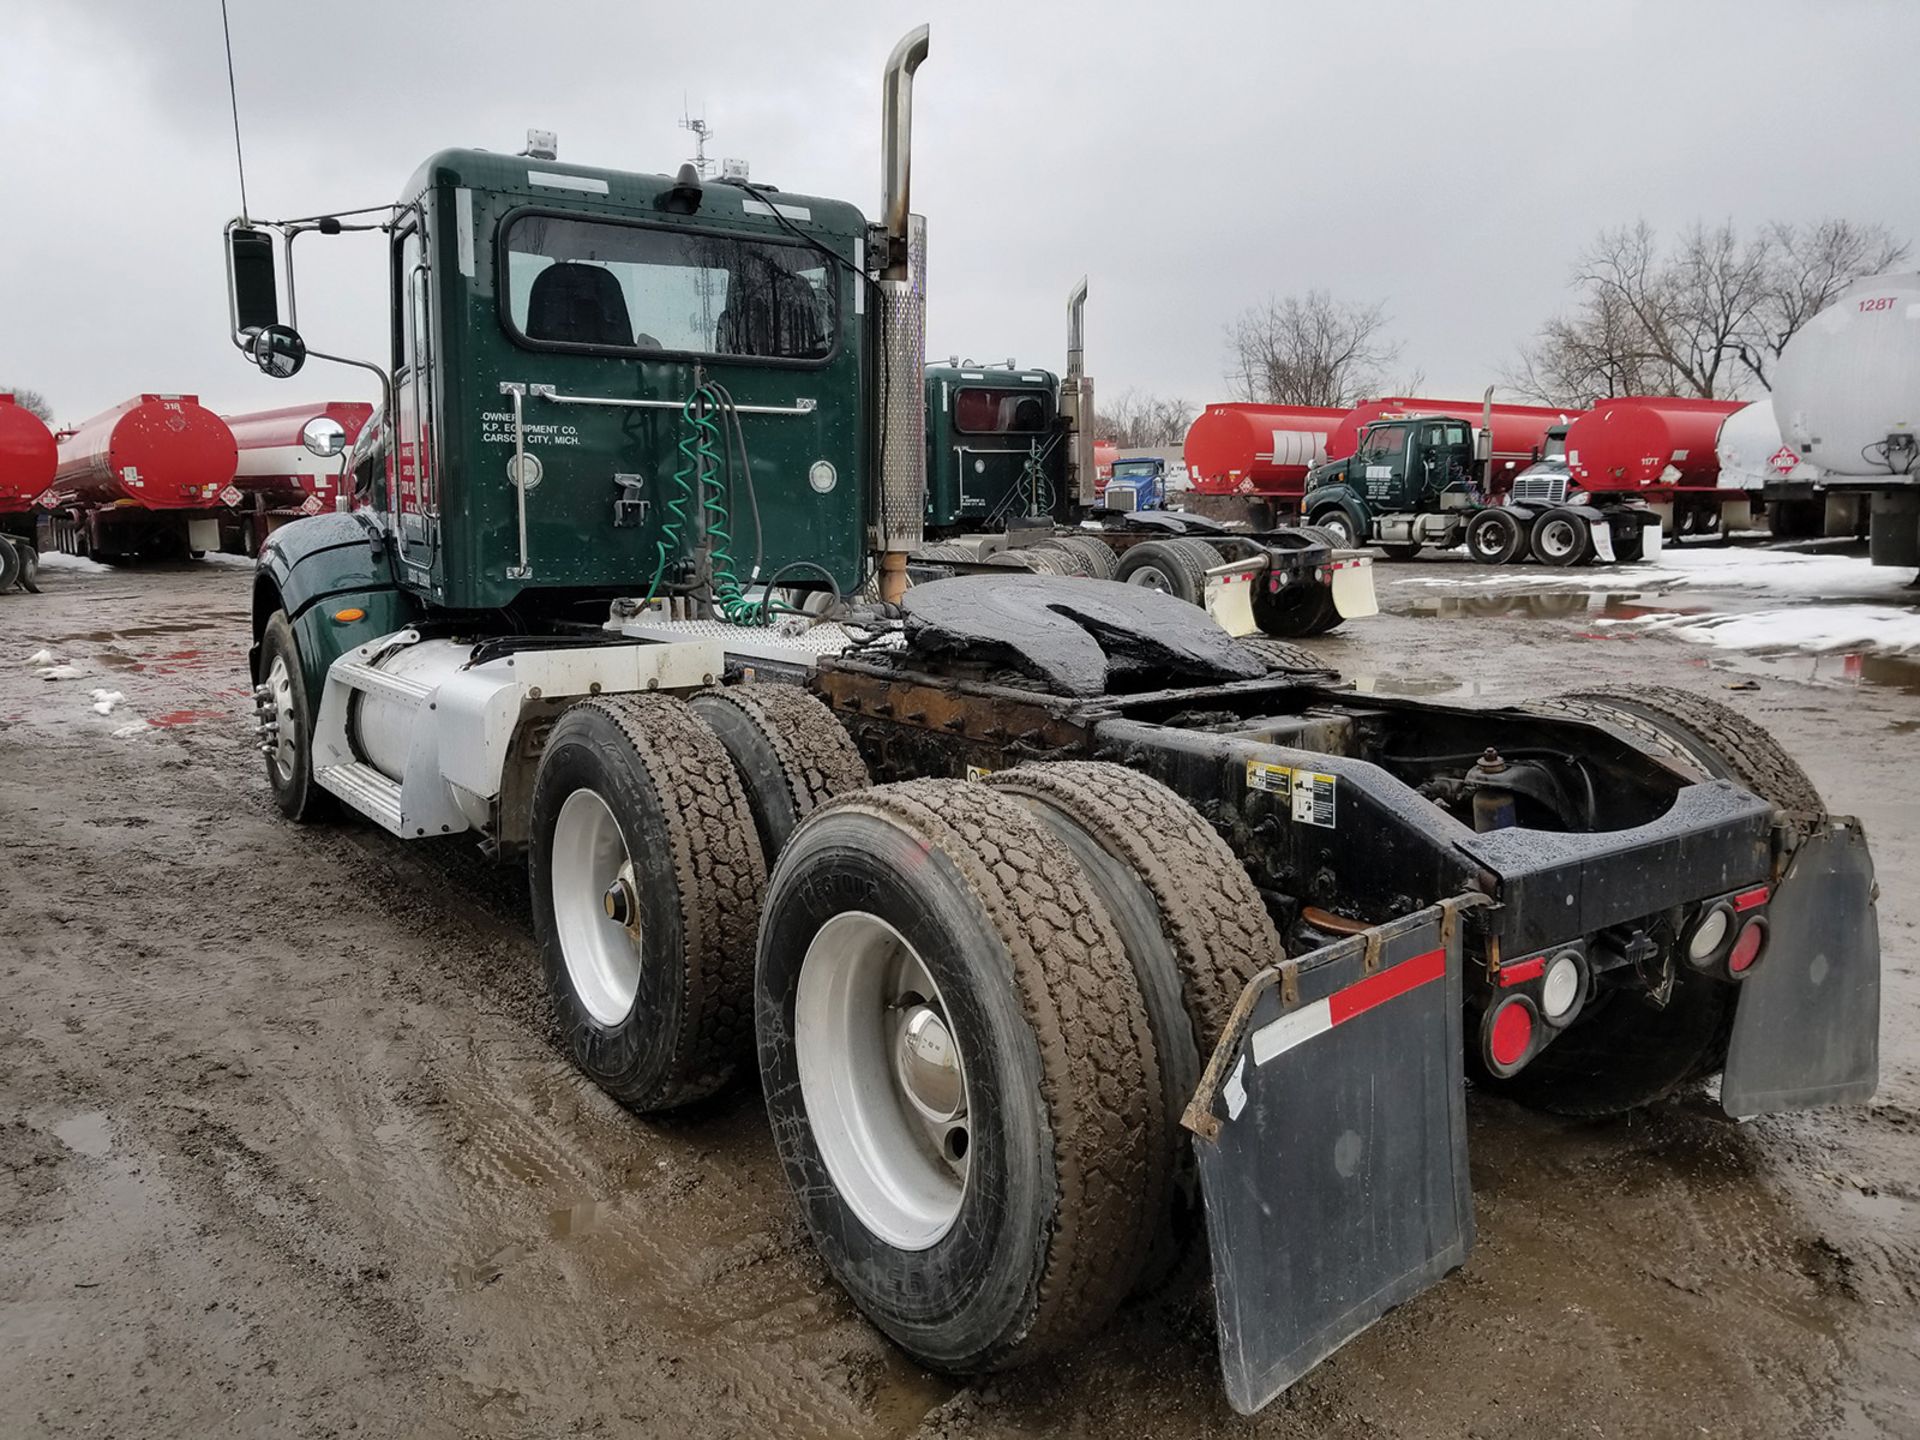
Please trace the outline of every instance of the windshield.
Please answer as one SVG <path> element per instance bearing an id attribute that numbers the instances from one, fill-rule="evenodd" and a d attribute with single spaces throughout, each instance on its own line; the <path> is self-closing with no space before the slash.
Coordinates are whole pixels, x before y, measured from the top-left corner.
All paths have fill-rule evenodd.
<path id="1" fill-rule="evenodd" d="M 1115 477 L 1136 476 L 1150 477 L 1154 473 L 1157 462 L 1150 460 L 1121 460 L 1114 462 L 1112 472 Z"/>
<path id="2" fill-rule="evenodd" d="M 506 239 L 508 315 L 517 338 L 538 345 L 797 360 L 824 360 L 835 348 L 836 314 L 828 259 L 809 247 L 773 240 L 542 214 L 524 214 L 510 222 Z"/>

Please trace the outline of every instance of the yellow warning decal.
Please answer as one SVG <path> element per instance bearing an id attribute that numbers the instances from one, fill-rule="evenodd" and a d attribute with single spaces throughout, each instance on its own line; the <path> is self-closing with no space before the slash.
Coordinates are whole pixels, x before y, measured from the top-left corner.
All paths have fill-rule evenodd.
<path id="1" fill-rule="evenodd" d="M 982 780 L 994 773 L 993 769 L 970 764 L 966 766 L 965 777 L 967 781 L 977 781 Z"/>
<path id="2" fill-rule="evenodd" d="M 1285 797 L 1290 796 L 1292 790 L 1293 772 L 1289 767 L 1256 760 L 1248 760 L 1246 767 L 1246 782 L 1249 788 Z"/>
<path id="3" fill-rule="evenodd" d="M 1246 765 L 1246 782 L 1249 788 L 1279 797 L 1288 804 L 1291 817 L 1295 822 L 1331 828 L 1335 825 L 1337 780 L 1335 776 L 1257 760 L 1249 760 Z"/>

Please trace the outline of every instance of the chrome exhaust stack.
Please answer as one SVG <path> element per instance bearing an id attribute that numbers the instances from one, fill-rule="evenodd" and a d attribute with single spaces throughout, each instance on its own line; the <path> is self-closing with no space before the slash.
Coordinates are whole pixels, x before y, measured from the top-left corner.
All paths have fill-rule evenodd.
<path id="1" fill-rule="evenodd" d="M 879 587 L 881 601 L 895 604 L 905 595 L 907 554 L 924 539 L 925 486 L 925 222 L 910 209 L 912 83 L 914 74 L 929 52 L 929 27 L 922 25 L 903 36 L 888 59 L 883 82 L 882 220 L 887 248 L 879 282 L 879 477 L 873 546 L 880 558 Z"/>
<path id="2" fill-rule="evenodd" d="M 1094 398 L 1092 379 L 1084 374 L 1084 309 L 1090 285 L 1084 275 L 1069 295 L 1066 369 L 1062 381 L 1060 406 L 1068 438 L 1066 486 L 1082 507 L 1093 505 L 1097 499 L 1096 472 L 1093 448 Z"/>

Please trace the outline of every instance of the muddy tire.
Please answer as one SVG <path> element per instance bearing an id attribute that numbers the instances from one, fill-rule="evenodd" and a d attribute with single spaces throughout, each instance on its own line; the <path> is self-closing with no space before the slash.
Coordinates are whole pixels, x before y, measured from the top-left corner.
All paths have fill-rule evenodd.
<path id="1" fill-rule="evenodd" d="M 581 1070 L 626 1106 L 642 1112 L 663 1110 L 708 1096 L 724 1086 L 750 1050 L 751 960 L 765 872 L 747 799 L 728 753 L 712 732 L 677 698 L 647 695 L 585 701 L 566 710 L 550 732 L 534 782 L 529 863 L 535 925 L 563 1043 Z"/>
<path id="2" fill-rule="evenodd" d="M 1205 591 L 1205 572 L 1212 561 L 1203 562 L 1191 547 L 1193 543 L 1178 539 L 1146 541 L 1131 547 L 1119 559 L 1114 577 L 1121 582 L 1174 595 L 1189 604 L 1203 604 Z"/>
<path id="3" fill-rule="evenodd" d="M 1237 643 L 1257 654 L 1271 671 L 1301 673 L 1326 677 L 1330 682 L 1339 680 L 1339 672 L 1310 650 L 1287 641 L 1262 634 L 1238 637 Z"/>
<path id="4" fill-rule="evenodd" d="M 1263 634 L 1283 638 L 1303 638 L 1332 631 L 1342 623 L 1330 586 L 1317 584 L 1290 586 L 1278 592 L 1270 592 L 1256 579 L 1252 607 L 1255 622 Z"/>
<path id="5" fill-rule="evenodd" d="M 1081 557 L 1090 575 L 1094 578 L 1110 580 L 1115 578 L 1119 563 L 1119 558 L 1111 547 L 1101 541 L 1090 536 L 1064 536 L 1056 539 L 1055 544 Z"/>
<path id="6" fill-rule="evenodd" d="M 1519 1074 L 1503 1081 L 1481 1076 L 1482 1083 L 1528 1105 L 1558 1113 L 1590 1117 L 1616 1114 L 1653 1104 L 1724 1069 L 1737 990 L 1679 964 L 1668 1005 L 1659 1009 L 1630 990 L 1607 993 Z M 1609 724 L 1653 745 L 1705 777 L 1732 780 L 1775 805 L 1792 824 L 1812 824 L 1825 815 L 1824 806 L 1810 779 L 1765 729 L 1714 700 L 1672 687 L 1626 686 L 1573 692 L 1539 703 L 1538 710 Z"/>
<path id="7" fill-rule="evenodd" d="M 765 865 L 770 869 L 798 823 L 826 800 L 871 784 L 867 768 L 849 734 L 825 704 L 798 685 L 765 683 L 711 689 L 695 695 L 688 703 L 694 715 L 715 734 L 733 762 L 751 810 Z"/>
<path id="8" fill-rule="evenodd" d="M 872 789 L 828 803 L 797 829 L 770 882 L 754 989 L 760 1068 L 776 1146 L 795 1199 L 829 1270 L 875 1324 L 921 1363 L 957 1375 L 1005 1369 L 1066 1348 L 1101 1324 L 1133 1286 L 1164 1200 L 1170 1145 L 1147 1011 L 1111 919 L 1067 848 L 1013 796 L 967 781 L 924 780 Z"/>
<path id="9" fill-rule="evenodd" d="M 12 589 L 19 580 L 23 567 L 20 551 L 8 537 L 0 536 L 0 595 Z"/>
<path id="10" fill-rule="evenodd" d="M 258 682 L 268 690 L 258 708 L 279 727 L 274 737 L 274 749 L 265 753 L 266 776 L 278 808 L 290 819 L 304 823 L 338 814 L 338 802 L 313 779 L 311 750 L 314 708 L 306 692 L 298 643 L 285 612 L 276 611 L 268 620 L 261 637 Z"/>
<path id="11" fill-rule="evenodd" d="M 1503 565 L 1515 563 L 1525 558 L 1529 552 L 1528 529 L 1514 512 L 1505 508 L 1488 508 L 1478 512 L 1468 526 L 1465 538 L 1466 547 L 1473 562 L 1489 565 Z"/>
<path id="12" fill-rule="evenodd" d="M 19 584 L 22 590 L 28 593 L 37 594 L 41 593 L 37 581 L 39 566 L 38 550 L 29 542 L 18 541 L 15 546 L 19 553 L 20 565 Z"/>
<path id="13" fill-rule="evenodd" d="M 1285 958 L 1281 941 L 1256 889 L 1228 845 L 1189 804 L 1164 784 L 1126 767 L 1102 761 L 1023 765 L 988 778 L 990 787 L 1019 796 L 1071 851 L 1115 922 L 1153 1027 L 1173 1179 L 1142 1277 L 1143 1288 L 1157 1288 L 1183 1269 L 1203 1225 L 1204 1213 L 1190 1147 L 1182 1142 L 1180 1119 L 1241 992 L 1254 973 Z"/>
<path id="14" fill-rule="evenodd" d="M 1545 512 L 1535 521 L 1530 532 L 1530 545 L 1533 556 L 1543 564 L 1558 567 L 1574 567 L 1585 563 L 1593 556 L 1593 543 L 1590 528 L 1584 519 L 1561 507 Z"/>

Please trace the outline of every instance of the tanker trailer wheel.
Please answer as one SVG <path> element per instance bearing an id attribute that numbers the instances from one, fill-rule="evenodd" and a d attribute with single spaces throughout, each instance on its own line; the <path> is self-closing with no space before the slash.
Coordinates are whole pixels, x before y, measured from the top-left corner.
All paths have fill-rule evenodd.
<path id="1" fill-rule="evenodd" d="M 15 541 L 15 547 L 18 551 L 20 563 L 19 585 L 26 593 L 41 594 L 37 581 L 39 565 L 38 551 L 30 541 Z"/>
<path id="2" fill-rule="evenodd" d="M 1477 563 L 1489 565 L 1504 565 L 1517 562 L 1525 558 L 1529 551 L 1528 531 L 1515 512 L 1505 508 L 1488 508 L 1478 512 L 1468 526 L 1465 541 L 1470 557 Z"/>
<path id="3" fill-rule="evenodd" d="M 1635 524 L 1628 532 L 1616 532 L 1614 542 L 1614 551 L 1617 561 L 1621 563 L 1637 563 L 1643 560 L 1645 555 L 1645 528 Z"/>
<path id="4" fill-rule="evenodd" d="M 1564 506 L 1544 512 L 1535 522 L 1531 534 L 1531 545 L 1534 555 L 1545 564 L 1561 567 L 1572 567 L 1586 562 L 1594 551 L 1589 527 L 1582 518 L 1568 513 Z"/>
<path id="5" fill-rule="evenodd" d="M 1331 631 L 1342 623 L 1330 586 L 1321 584 L 1293 585 L 1276 592 L 1265 589 L 1262 579 L 1256 577 L 1252 607 L 1255 623 L 1264 635 L 1285 638 L 1303 638 Z"/>
<path id="6" fill-rule="evenodd" d="M 1120 559 L 1112 548 L 1097 538 L 1085 535 L 1060 536 L 1052 543 L 1079 556 L 1093 578 L 1115 580 Z"/>
<path id="7" fill-rule="evenodd" d="M 775 1143 L 793 1194 L 827 1268 L 874 1323 L 920 1363 L 960 1375 L 1004 1369 L 1065 1348 L 1101 1324 L 1135 1284 L 1157 1219 L 1170 1150 L 1149 1019 L 1113 922 L 1068 850 L 1019 800 L 973 782 L 925 779 L 863 791 L 826 804 L 797 828 L 770 881 L 755 981 L 755 1016 L 762 1080 Z"/>
<path id="8" fill-rule="evenodd" d="M 1188 544 L 1176 539 L 1146 541 L 1128 548 L 1118 561 L 1114 578 L 1124 583 L 1172 595 L 1190 604 L 1203 604 L 1205 591 L 1205 570 L 1213 563 L 1210 558 L 1204 565 Z"/>
<path id="9" fill-rule="evenodd" d="M 1480 1083 L 1540 1109 L 1581 1116 L 1613 1115 L 1650 1104 L 1724 1069 L 1737 991 L 1679 964 L 1673 993 L 1664 1009 L 1656 1009 L 1633 992 L 1617 991 L 1598 997 L 1557 1041 L 1509 1080 L 1480 1076 Z M 1704 776 L 1732 780 L 1780 808 L 1791 823 L 1815 824 L 1826 815 L 1823 803 L 1808 776 L 1763 728 L 1714 700 L 1671 687 L 1626 686 L 1571 692 L 1539 703 L 1536 710 L 1609 724 L 1648 742 Z"/>
<path id="10" fill-rule="evenodd" d="M 261 636 L 259 681 L 254 694 L 268 782 L 281 812 L 294 821 L 311 821 L 335 812 L 333 797 L 318 785 L 311 773 L 312 706 L 307 695 L 297 641 L 285 611 L 276 611 L 268 621 Z"/>
<path id="11" fill-rule="evenodd" d="M 1173 1182 L 1160 1208 L 1141 1286 L 1157 1290 L 1183 1271 L 1203 1227 L 1204 1210 L 1191 1148 L 1182 1142 L 1181 1116 L 1245 985 L 1258 970 L 1285 958 L 1281 940 L 1255 887 L 1229 846 L 1189 804 L 1164 784 L 1119 764 L 1078 761 L 1025 765 L 993 775 L 986 784 L 1019 797 L 1071 851 L 1116 925 L 1152 1026 Z"/>
<path id="12" fill-rule="evenodd" d="M 557 1016 L 569 1052 L 582 1070 L 622 1103 L 642 1112 L 666 1109 L 707 1096 L 724 1086 L 748 1048 L 752 951 L 765 873 L 746 796 L 722 743 L 677 699 L 656 694 L 583 701 L 564 712 L 548 736 L 533 786 L 529 864 L 536 931 Z"/>
<path id="13" fill-rule="evenodd" d="M 731 758 L 749 804 L 766 866 L 771 867 L 798 823 L 826 800 L 872 783 L 867 768 L 847 731 L 824 703 L 796 684 L 762 683 L 715 688 L 698 693 L 688 703 L 695 716 L 714 733 Z"/>
<path id="14" fill-rule="evenodd" d="M 22 552 L 16 548 L 9 537 L 0 536 L 0 595 L 12 589 L 23 572 Z"/>

